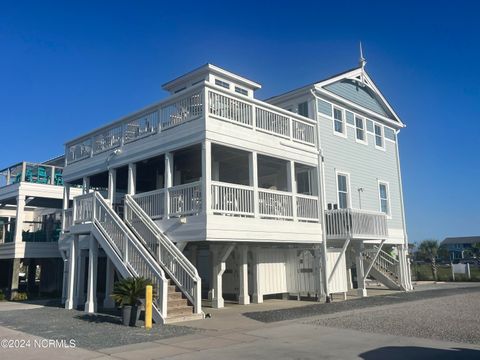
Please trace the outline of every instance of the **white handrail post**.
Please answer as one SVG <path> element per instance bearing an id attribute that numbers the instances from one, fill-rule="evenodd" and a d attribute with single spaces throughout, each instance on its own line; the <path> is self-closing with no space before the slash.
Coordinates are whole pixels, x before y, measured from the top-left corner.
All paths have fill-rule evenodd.
<path id="1" fill-rule="evenodd" d="M 134 163 L 129 163 L 128 166 L 128 182 L 127 189 L 128 187 L 127 193 L 130 195 L 134 195 L 136 191 L 136 164 Z"/>
<path id="2" fill-rule="evenodd" d="M 201 314 L 202 312 L 201 306 L 202 296 L 202 291 L 201 280 L 199 276 L 197 280 L 195 283 L 195 299 L 194 310 L 195 314 Z"/>
<path id="3" fill-rule="evenodd" d="M 116 178 L 117 172 L 115 168 L 110 168 L 108 171 L 108 201 L 109 205 L 113 208 L 115 202 L 116 192 Z"/>
<path id="4" fill-rule="evenodd" d="M 296 197 L 297 193 L 297 189 L 295 171 L 295 165 L 294 161 L 290 161 L 287 163 L 288 185 L 289 191 L 291 192 L 292 198 L 292 211 L 293 221 L 297 222 L 297 199 Z"/>

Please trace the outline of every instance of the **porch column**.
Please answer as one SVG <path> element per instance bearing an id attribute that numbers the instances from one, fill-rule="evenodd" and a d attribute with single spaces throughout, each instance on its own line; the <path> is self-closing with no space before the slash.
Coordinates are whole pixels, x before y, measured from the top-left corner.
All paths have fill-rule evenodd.
<path id="1" fill-rule="evenodd" d="M 136 192 L 136 164 L 134 163 L 129 163 L 128 166 L 128 189 L 127 191 L 129 195 L 134 195 Z"/>
<path id="2" fill-rule="evenodd" d="M 256 152 L 253 152 L 249 153 L 249 185 L 253 187 L 254 217 L 258 218 L 259 216 L 258 183 L 258 171 L 257 158 L 257 154 Z"/>
<path id="3" fill-rule="evenodd" d="M 357 289 L 358 295 L 362 297 L 366 297 L 367 296 L 367 292 L 365 282 L 365 278 L 364 265 L 363 256 L 364 246 L 363 241 L 361 241 L 356 244 L 355 243 L 355 248 L 357 279 Z"/>
<path id="4" fill-rule="evenodd" d="M 403 290 L 408 291 L 412 289 L 411 281 L 410 277 L 409 268 L 409 262 L 407 256 L 408 251 L 404 245 L 398 245 L 397 250 L 399 262 L 399 266 L 398 273 L 399 278 L 401 287 Z"/>
<path id="5" fill-rule="evenodd" d="M 62 207 L 64 211 L 62 214 L 62 231 L 64 231 L 66 230 L 66 226 L 65 209 L 66 211 L 69 207 L 70 191 L 70 185 L 69 183 L 65 183 L 64 185 L 63 194 L 63 205 Z"/>
<path id="6" fill-rule="evenodd" d="M 235 244 L 231 244 L 217 250 L 214 254 L 213 281 L 213 285 L 212 308 L 223 308 L 224 306 L 222 279 L 223 279 L 223 274 L 226 269 L 226 261 L 228 257 L 234 248 Z"/>
<path id="7" fill-rule="evenodd" d="M 115 268 L 111 260 L 107 255 L 106 262 L 106 272 L 105 293 L 105 297 L 103 303 L 103 307 L 106 308 L 113 308 L 115 307 L 115 303 L 111 296 L 112 292 L 113 292 L 115 273 Z"/>
<path id="8" fill-rule="evenodd" d="M 83 177 L 82 188 L 82 194 L 85 194 L 90 192 L 90 178 L 88 176 L 84 176 L 86 177 Z"/>
<path id="9" fill-rule="evenodd" d="M 108 202 L 112 208 L 115 202 L 116 190 L 116 176 L 117 174 L 116 169 L 112 168 L 108 170 Z"/>
<path id="10" fill-rule="evenodd" d="M 27 287 L 27 289 L 28 293 L 32 293 L 34 289 L 35 285 L 36 275 L 36 262 L 33 258 L 29 260 L 28 267 Z"/>
<path id="11" fill-rule="evenodd" d="M 191 244 L 189 247 L 189 259 L 193 266 L 194 265 L 196 268 L 197 264 L 197 246 Z"/>
<path id="12" fill-rule="evenodd" d="M 212 174 L 211 165 L 212 164 L 211 157 L 211 144 L 210 140 L 205 140 L 202 144 L 202 209 L 204 214 L 211 213 L 211 198 L 210 194 L 211 184 L 211 172 Z"/>
<path id="13" fill-rule="evenodd" d="M 76 309 L 80 304 L 84 304 L 85 300 L 84 296 L 85 290 L 84 292 L 85 280 L 85 256 L 83 251 L 78 247 L 77 261 L 76 272 L 76 294 L 74 306 Z"/>
<path id="14" fill-rule="evenodd" d="M 164 200 L 165 202 L 164 207 L 164 211 L 165 213 L 163 218 L 168 219 L 170 211 L 169 200 L 170 198 L 168 190 L 172 185 L 173 183 L 173 165 L 174 167 L 173 153 L 169 152 L 168 151 L 165 155 L 165 170 L 164 177 Z"/>
<path id="15" fill-rule="evenodd" d="M 87 288 L 87 300 L 85 304 L 85 312 L 90 313 L 96 312 L 97 308 L 97 295 L 96 291 L 97 285 L 98 254 L 98 245 L 96 239 L 92 236 L 90 236 L 89 253 L 88 283 Z"/>
<path id="16" fill-rule="evenodd" d="M 10 286 L 10 300 L 14 299 L 18 293 L 19 282 L 19 278 L 21 259 L 19 258 L 13 258 L 12 261 L 11 273 Z"/>
<path id="17" fill-rule="evenodd" d="M 248 292 L 248 245 L 244 245 L 239 248 L 240 257 L 239 266 L 239 304 L 245 305 L 250 304 L 250 298 Z"/>
<path id="18" fill-rule="evenodd" d="M 297 222 L 297 211 L 296 198 L 297 188 L 295 174 L 295 162 L 290 160 L 287 164 L 288 188 L 292 195 L 292 212 L 293 220 Z"/>
<path id="19" fill-rule="evenodd" d="M 70 246 L 68 262 L 68 269 L 67 292 L 67 297 L 65 303 L 65 308 L 70 310 L 74 308 L 75 290 L 76 289 L 75 282 L 75 272 L 77 267 L 78 267 L 76 263 L 77 259 L 78 245 L 79 239 L 79 235 L 74 235 L 74 237 L 71 241 Z"/>
<path id="20" fill-rule="evenodd" d="M 322 257 L 323 259 L 322 253 L 323 249 L 319 246 L 315 246 L 313 251 L 314 253 L 314 274 L 316 293 L 317 297 L 317 301 L 322 302 L 326 302 L 326 295 L 324 290 L 323 281 L 323 274 Z"/>
<path id="21" fill-rule="evenodd" d="M 63 260 L 63 270 L 62 289 L 62 295 L 61 304 L 64 305 L 65 305 L 67 299 L 68 293 L 68 261 L 66 255 L 62 255 L 66 257 Z"/>
<path id="22" fill-rule="evenodd" d="M 18 195 L 17 198 L 16 218 L 16 222 L 14 238 L 14 242 L 17 243 L 21 243 L 23 239 L 22 233 L 23 229 L 24 217 L 25 199 L 25 195 Z"/>
<path id="23" fill-rule="evenodd" d="M 254 261 L 253 266 L 253 289 L 254 293 L 253 294 L 252 303 L 256 304 L 263 303 L 263 292 L 261 278 L 261 265 L 259 255 L 260 248 L 255 248 L 253 251 L 253 257 Z"/>

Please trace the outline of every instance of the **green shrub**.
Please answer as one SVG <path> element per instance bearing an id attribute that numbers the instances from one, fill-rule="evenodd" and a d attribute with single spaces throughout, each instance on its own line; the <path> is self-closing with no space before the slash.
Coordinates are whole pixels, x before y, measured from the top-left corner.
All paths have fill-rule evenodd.
<path id="1" fill-rule="evenodd" d="M 5 299 L 5 295 L 1 289 L 0 291 L 0 301 L 4 301 Z"/>

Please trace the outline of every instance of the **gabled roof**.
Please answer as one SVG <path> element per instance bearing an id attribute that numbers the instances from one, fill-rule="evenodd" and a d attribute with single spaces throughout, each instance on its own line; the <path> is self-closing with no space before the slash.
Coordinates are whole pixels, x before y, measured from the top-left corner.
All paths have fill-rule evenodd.
<path id="1" fill-rule="evenodd" d="M 376 86 L 374 82 L 362 67 L 361 66 L 347 70 L 329 77 L 301 87 L 280 95 L 264 100 L 268 102 L 275 103 L 287 98 L 293 97 L 306 91 L 314 90 L 320 95 L 331 97 L 338 101 L 344 102 L 349 105 L 362 108 L 365 112 L 370 113 L 382 119 L 392 121 L 400 127 L 404 127 L 404 124 L 391 106 Z M 357 91 L 355 98 L 352 94 L 352 89 Z"/>
<path id="2" fill-rule="evenodd" d="M 467 237 L 448 237 L 444 239 L 441 243 L 441 245 L 458 244 L 471 244 L 480 243 L 480 236 L 469 236 Z"/>

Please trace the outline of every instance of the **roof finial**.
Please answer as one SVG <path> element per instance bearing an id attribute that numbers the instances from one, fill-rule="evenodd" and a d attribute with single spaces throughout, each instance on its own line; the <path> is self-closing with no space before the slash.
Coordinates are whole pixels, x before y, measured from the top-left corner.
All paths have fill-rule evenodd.
<path id="1" fill-rule="evenodd" d="M 361 41 L 360 40 L 359 45 L 360 53 L 359 64 L 363 70 L 367 62 L 363 55 L 363 50 Z"/>

